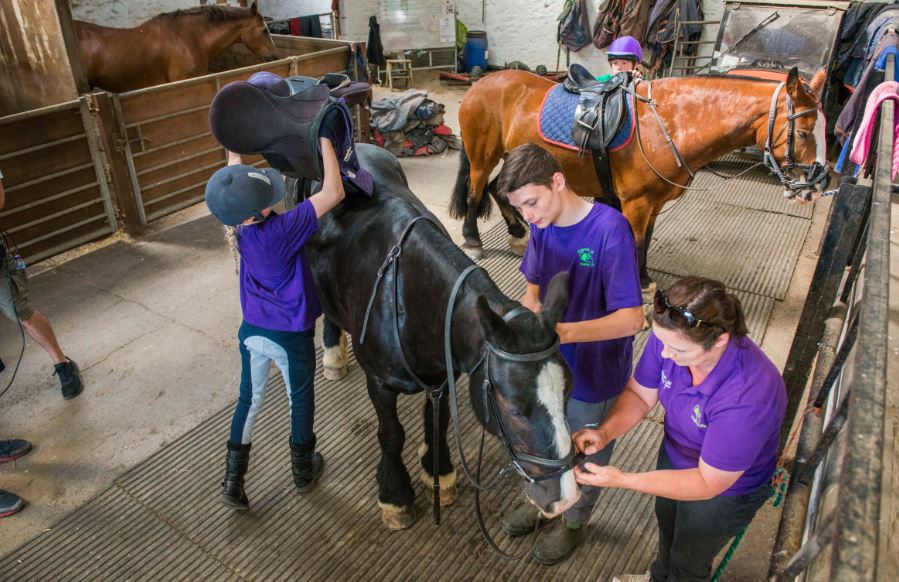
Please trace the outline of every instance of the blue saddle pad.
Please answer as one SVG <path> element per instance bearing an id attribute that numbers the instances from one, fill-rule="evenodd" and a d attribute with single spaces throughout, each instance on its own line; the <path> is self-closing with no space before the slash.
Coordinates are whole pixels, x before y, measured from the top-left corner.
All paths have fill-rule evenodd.
<path id="1" fill-rule="evenodd" d="M 571 129 L 574 121 L 579 95 L 571 93 L 565 90 L 562 84 L 557 84 L 546 93 L 540 110 L 538 124 L 538 132 L 543 140 L 558 146 L 577 151 L 578 148 L 574 142 Z M 625 119 L 620 130 L 614 137 L 608 148 L 611 152 L 628 144 L 633 134 L 634 126 L 632 97 L 628 96 L 626 100 L 626 108 Z"/>

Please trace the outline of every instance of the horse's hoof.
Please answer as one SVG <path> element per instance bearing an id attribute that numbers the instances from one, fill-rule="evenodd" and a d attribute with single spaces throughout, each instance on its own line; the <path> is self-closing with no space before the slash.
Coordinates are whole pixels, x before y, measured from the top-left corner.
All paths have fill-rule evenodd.
<path id="1" fill-rule="evenodd" d="M 391 504 L 383 503 L 379 501 L 378 504 L 380 508 L 382 521 L 386 527 L 392 530 L 399 530 L 411 528 L 415 521 L 415 513 L 414 506 L 398 506 Z"/>
<path id="2" fill-rule="evenodd" d="M 478 261 L 483 259 L 484 257 L 483 247 L 479 245 L 477 246 L 471 245 L 464 243 L 461 247 L 463 251 L 468 257 L 474 261 Z"/>
<path id="3" fill-rule="evenodd" d="M 522 237 L 515 237 L 511 235 L 508 236 L 508 242 L 511 252 L 517 256 L 522 257 L 524 256 L 527 246 L 528 238 L 527 234 Z"/>
<path id="4" fill-rule="evenodd" d="M 452 505 L 456 501 L 457 489 L 456 487 L 457 477 L 455 470 L 450 473 L 439 477 L 440 493 L 440 507 L 446 507 Z M 422 472 L 422 481 L 424 482 L 429 495 L 429 499 L 433 505 L 433 480 L 429 474 Z"/>
<path id="5" fill-rule="evenodd" d="M 642 289 L 642 300 L 645 305 L 652 305 L 654 302 L 654 297 L 657 289 L 657 285 L 655 281 L 651 281 L 646 287 Z"/>
<path id="6" fill-rule="evenodd" d="M 335 381 L 341 380 L 346 376 L 348 372 L 348 368 L 346 366 L 340 367 L 333 367 L 323 366 L 323 377 L 328 380 Z"/>
<path id="7" fill-rule="evenodd" d="M 440 506 L 445 507 L 453 504 L 456 499 L 456 492 L 457 476 L 454 468 L 450 473 L 439 476 L 440 498 Z M 420 474 L 421 480 L 429 496 L 431 503 L 433 503 L 433 478 L 422 462 L 422 458 L 427 450 L 427 445 L 422 443 L 419 448 L 419 463 L 422 468 L 422 472 Z"/>

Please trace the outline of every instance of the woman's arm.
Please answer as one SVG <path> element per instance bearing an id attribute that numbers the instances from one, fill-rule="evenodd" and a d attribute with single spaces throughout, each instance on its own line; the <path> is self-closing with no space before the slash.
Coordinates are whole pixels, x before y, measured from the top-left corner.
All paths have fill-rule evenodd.
<path id="1" fill-rule="evenodd" d="M 723 471 L 707 465 L 700 457 L 699 467 L 693 469 L 671 470 L 659 470 L 642 473 L 626 473 L 615 467 L 585 463 L 583 470 L 580 466 L 575 467 L 575 475 L 578 482 L 587 485 L 628 489 L 674 500 L 687 501 L 707 500 L 718 496 L 734 484 L 744 472 Z"/>
<path id="2" fill-rule="evenodd" d="M 309 198 L 318 218 L 325 214 L 345 198 L 345 193 L 335 152 L 331 141 L 326 138 L 320 138 L 320 148 L 322 156 L 324 175 L 322 182 L 322 189 L 317 193 Z"/>
<path id="3" fill-rule="evenodd" d="M 632 376 L 621 393 L 618 397 L 601 425 L 595 429 L 583 429 L 576 432 L 573 436 L 576 448 L 588 455 L 598 453 L 611 441 L 625 434 L 638 424 L 655 405 L 658 401 L 658 390 L 647 388 L 639 384 Z"/>

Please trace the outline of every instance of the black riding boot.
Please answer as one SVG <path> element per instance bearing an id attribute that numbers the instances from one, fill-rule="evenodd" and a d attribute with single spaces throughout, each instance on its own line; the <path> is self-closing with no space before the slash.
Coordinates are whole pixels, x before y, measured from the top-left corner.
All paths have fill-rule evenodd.
<path id="1" fill-rule="evenodd" d="M 291 458 L 293 479 L 298 492 L 305 493 L 312 489 L 315 482 L 322 472 L 324 468 L 324 460 L 321 454 L 315 451 L 316 439 L 314 435 L 312 440 L 309 444 L 299 445 L 290 440 Z"/>
<path id="2" fill-rule="evenodd" d="M 246 510 L 250 507 L 244 489 L 244 479 L 249 463 L 251 444 L 238 444 L 229 441 L 227 445 L 226 472 L 222 485 L 222 502 L 238 510 Z"/>

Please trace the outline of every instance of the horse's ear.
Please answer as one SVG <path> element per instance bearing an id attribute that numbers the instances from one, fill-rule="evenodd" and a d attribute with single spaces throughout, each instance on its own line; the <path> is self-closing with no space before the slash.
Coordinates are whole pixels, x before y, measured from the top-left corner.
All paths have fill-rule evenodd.
<path id="1" fill-rule="evenodd" d="M 810 81 L 809 86 L 816 98 L 820 101 L 823 93 L 823 89 L 825 85 L 827 73 L 826 68 L 820 68 Z"/>
<path id="2" fill-rule="evenodd" d="M 551 279 L 544 298 L 541 313 L 548 325 L 552 328 L 558 323 L 564 313 L 569 297 L 569 274 L 566 272 L 560 272 Z"/>
<path id="3" fill-rule="evenodd" d="M 506 345 L 509 332 L 508 327 L 502 316 L 496 313 L 489 305 L 485 297 L 482 295 L 476 299 L 476 309 L 481 326 L 483 328 L 487 342 L 493 345 L 500 346 Z"/>
<path id="4" fill-rule="evenodd" d="M 800 95 L 800 79 L 797 67 L 793 66 L 789 71 L 785 83 L 788 94 L 795 99 Z"/>
<path id="5" fill-rule="evenodd" d="M 256 16 L 258 15 L 258 11 L 257 2 L 258 1 L 254 0 L 250 8 L 250 12 L 252 16 Z"/>

